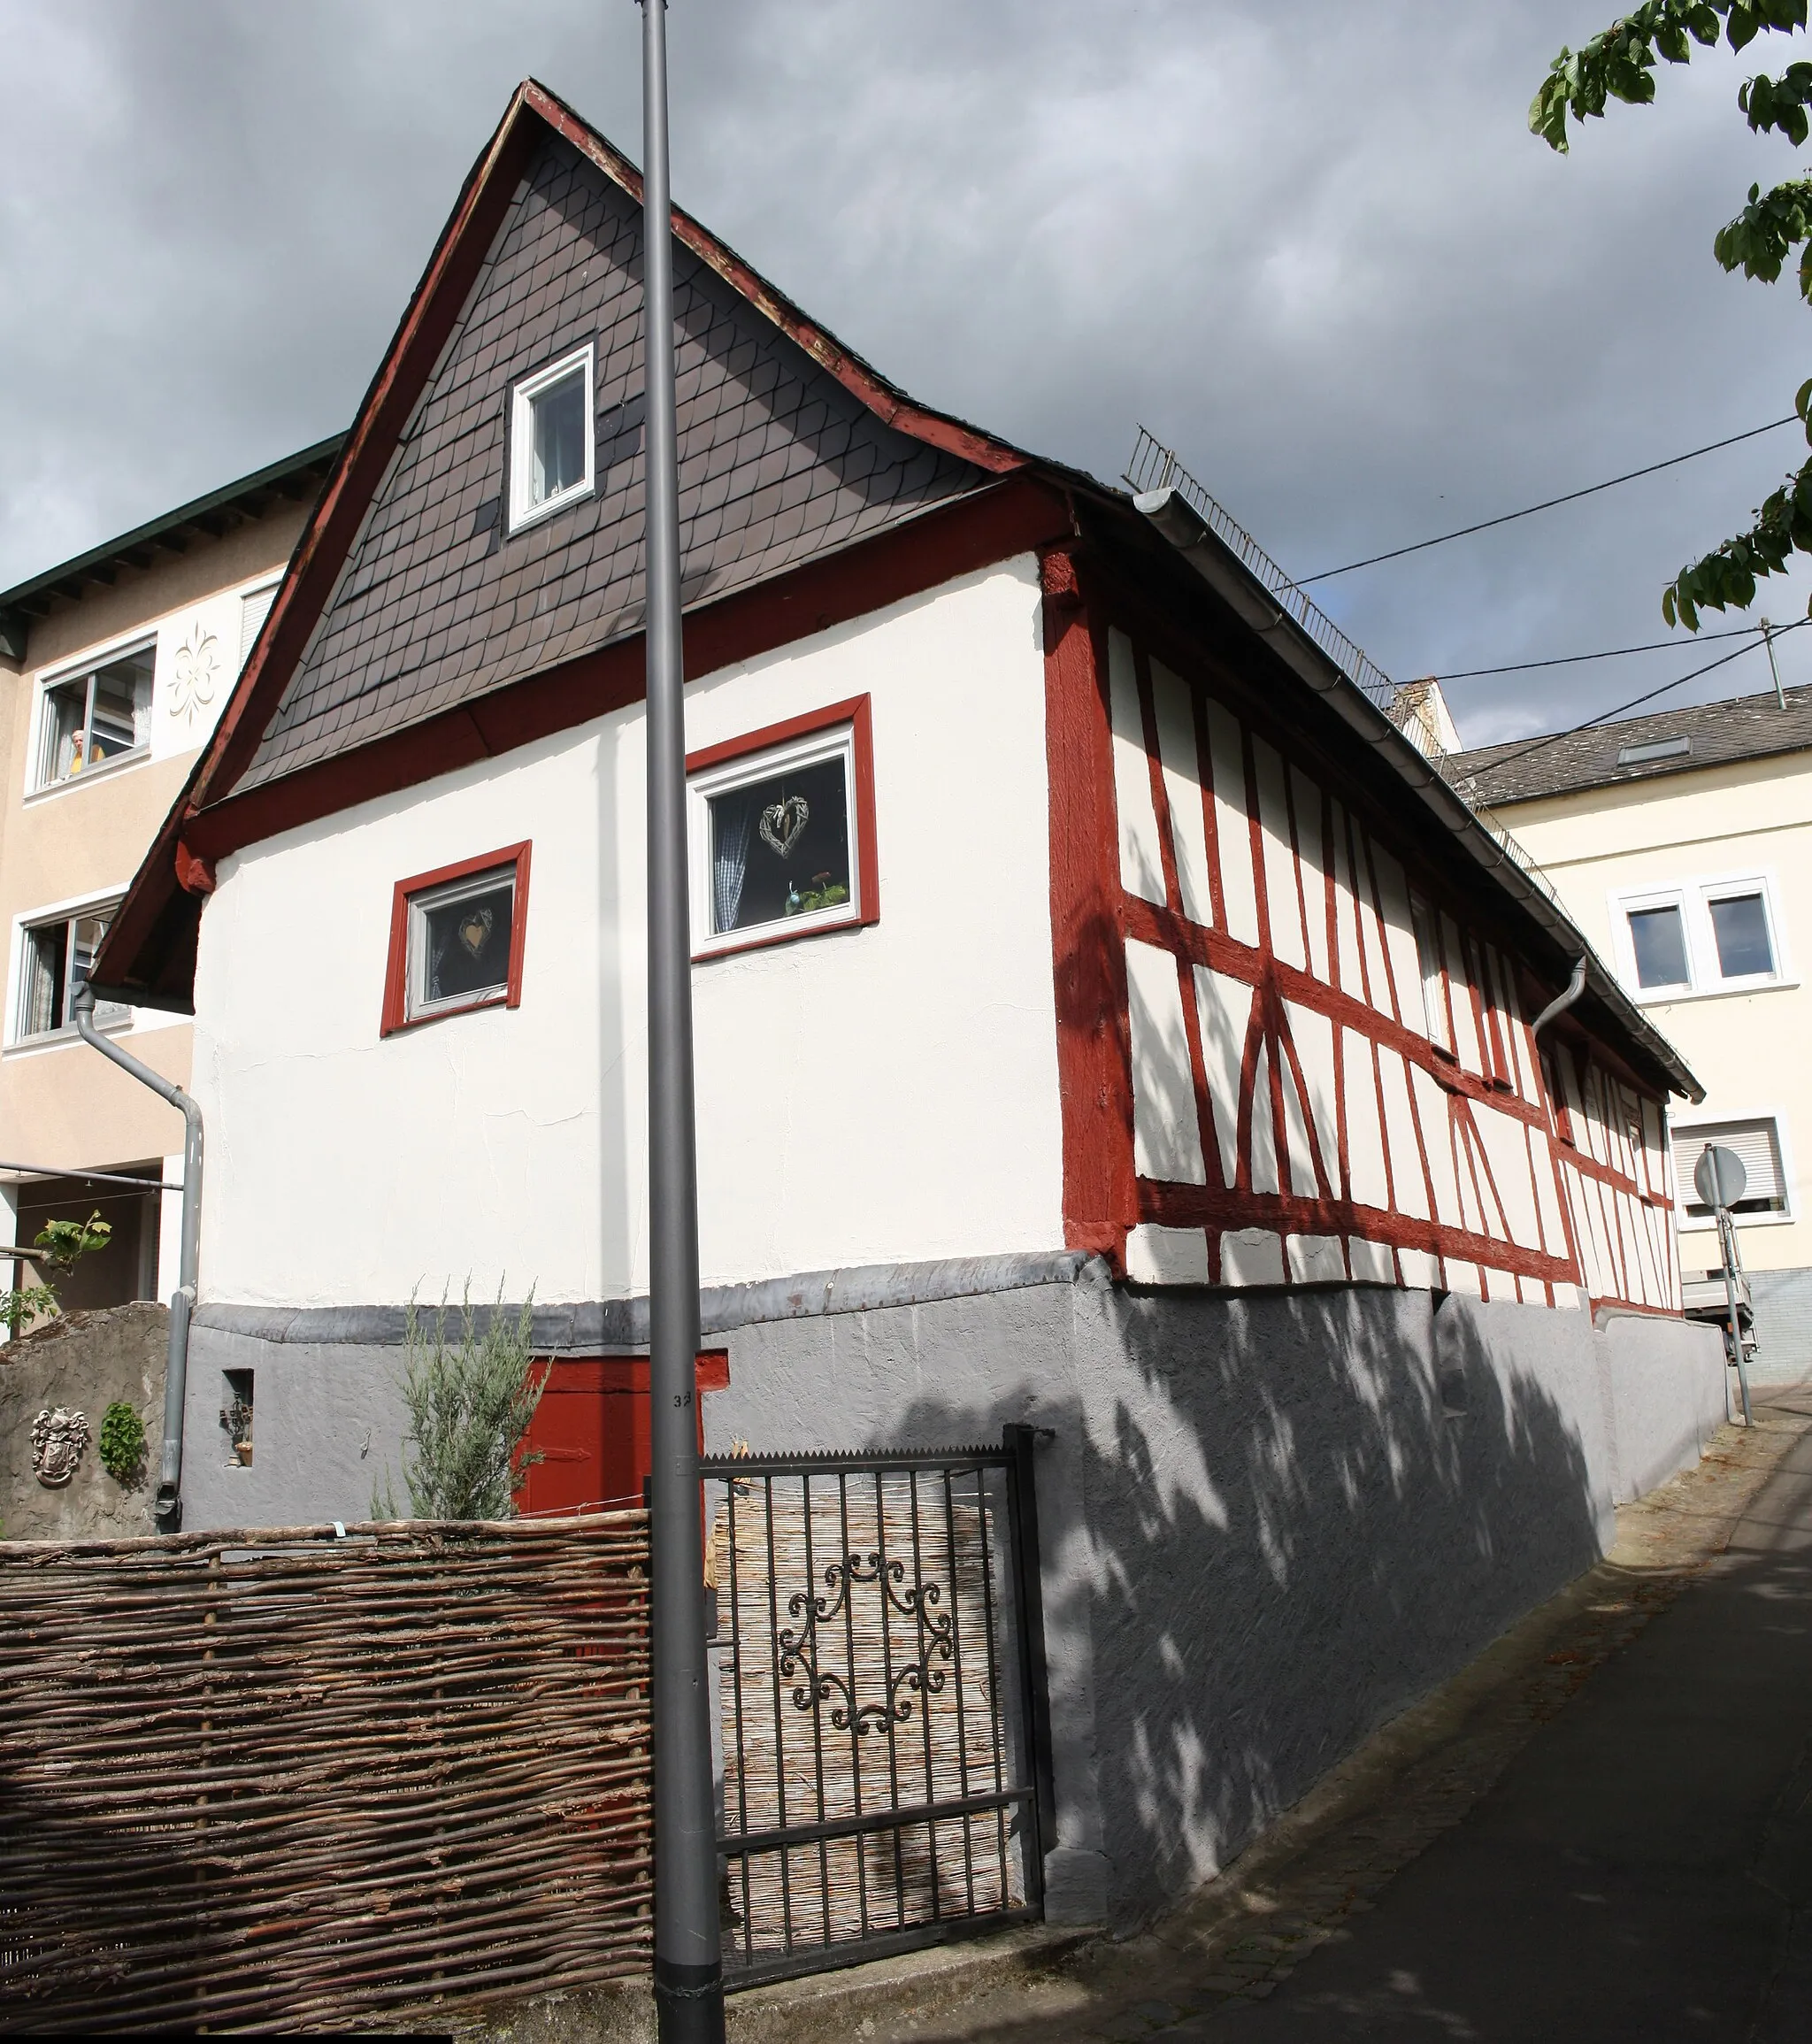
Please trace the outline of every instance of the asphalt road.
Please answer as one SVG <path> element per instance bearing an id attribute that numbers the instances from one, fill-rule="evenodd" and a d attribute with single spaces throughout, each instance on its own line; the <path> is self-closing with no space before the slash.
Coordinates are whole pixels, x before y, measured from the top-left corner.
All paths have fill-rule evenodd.
<path id="1" fill-rule="evenodd" d="M 1724 1555 L 1586 1683 L 1571 1703 L 1532 1740 L 1470 1813 L 1394 1878 L 1375 1902 L 1258 2002 L 1228 2005 L 1180 2025 L 1179 2034 L 1225 2037 L 1231 2044 L 1339 2044 L 1345 2040 L 1570 2040 L 1812 2044 L 1812 1434 L 1801 1438 L 1754 1498 Z"/>

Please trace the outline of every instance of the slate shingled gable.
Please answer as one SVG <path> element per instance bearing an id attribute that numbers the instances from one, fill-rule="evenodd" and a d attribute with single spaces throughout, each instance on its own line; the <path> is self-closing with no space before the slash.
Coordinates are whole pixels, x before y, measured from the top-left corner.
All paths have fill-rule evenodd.
<path id="1" fill-rule="evenodd" d="M 431 774 L 497 749 L 490 731 L 560 728 L 571 717 L 549 718 L 549 690 L 571 696 L 573 680 L 597 655 L 560 663 L 521 680 L 474 681 L 469 704 L 435 714 L 408 693 L 460 680 L 456 659 L 472 636 L 488 637 L 485 621 L 449 622 L 422 643 L 417 665 L 434 664 L 435 676 L 395 675 L 384 665 L 398 642 L 388 632 L 365 641 L 367 672 L 318 703 L 290 703 L 292 684 L 324 640 L 332 609 L 431 382 L 550 136 L 558 136 L 639 209 L 642 185 L 637 168 L 546 88 L 529 79 L 516 90 L 493 137 L 472 166 L 299 543 L 257 648 L 115 915 L 96 964 L 96 987 L 144 1006 L 190 1012 L 200 910 L 222 834 L 205 826 L 230 809 L 269 812 L 271 796 L 308 785 L 282 820 L 234 837 L 235 845 L 400 785 L 394 749 L 422 733 L 418 766 Z M 1002 482 L 1035 466 L 1023 450 L 919 404 L 837 341 L 701 225 L 674 208 L 675 266 L 707 304 L 706 273 L 770 328 L 822 371 L 870 417 L 917 445 L 916 470 L 895 477 L 897 502 L 848 550 L 871 555 L 881 540 L 974 507 L 970 531 L 918 549 L 906 575 L 920 577 L 943 556 L 942 578 L 1039 542 L 1046 526 L 1067 529 L 1067 488 L 1087 480 L 1040 463 L 1042 509 L 1002 496 Z M 813 562 L 783 473 L 771 519 L 778 551 L 764 566 L 746 536 L 733 557 L 720 528 L 706 541 L 729 600 L 694 597 L 692 613 L 710 620 L 765 588 L 801 583 L 798 564 Z M 510 592 L 519 607 L 499 657 L 518 660 L 545 600 L 540 585 Z M 924 455 L 948 457 L 994 481 L 994 495 L 951 487 L 947 464 Z M 383 695 L 398 680 L 393 701 L 403 720 L 382 736 L 365 692 Z M 430 578 L 420 554 L 402 548 L 393 571 L 425 589 Z M 782 602 L 758 619 L 758 642 L 784 610 L 791 620 L 813 614 Z M 720 659 L 747 657 L 732 643 L 747 621 L 718 632 Z M 303 764 L 302 732 L 318 716 L 311 740 L 332 739 Z M 847 475 L 867 510 L 879 496 L 851 467 Z M 457 438 L 453 434 L 429 457 L 451 465 Z M 819 534 L 820 563 L 841 557 Z M 265 780 L 254 788 L 245 780 L 256 762 Z M 818 427 L 810 420 L 793 437 L 809 441 Z M 827 418 L 841 403 L 824 391 Z M 897 561 L 879 579 L 899 580 Z M 633 634 L 613 649 L 634 651 Z"/>
<path id="2" fill-rule="evenodd" d="M 238 787 L 249 789 L 443 711 L 642 629 L 641 207 L 563 137 L 549 134 L 533 160 L 311 644 Z M 889 426 L 688 250 L 675 250 L 682 599 L 691 608 L 882 531 L 994 481 L 975 465 Z M 595 343 L 598 487 L 592 497 L 511 536 L 503 516 L 509 389 L 526 373 L 588 342 Z"/>

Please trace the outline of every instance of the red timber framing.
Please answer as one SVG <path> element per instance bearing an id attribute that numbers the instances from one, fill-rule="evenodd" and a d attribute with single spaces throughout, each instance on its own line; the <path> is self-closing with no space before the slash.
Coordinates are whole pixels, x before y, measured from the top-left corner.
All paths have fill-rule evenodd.
<path id="1" fill-rule="evenodd" d="M 1134 1279 L 1237 1285 L 1364 1280 L 1463 1291 L 1483 1298 L 1678 1310 L 1662 1103 L 1570 1023 L 1549 1037 L 1558 1097 L 1527 1025 L 1535 983 L 1360 789 L 1155 611 L 1059 546 L 1043 556 L 1054 951 L 1064 1135 L 1064 1218 L 1069 1244 L 1105 1252 Z"/>

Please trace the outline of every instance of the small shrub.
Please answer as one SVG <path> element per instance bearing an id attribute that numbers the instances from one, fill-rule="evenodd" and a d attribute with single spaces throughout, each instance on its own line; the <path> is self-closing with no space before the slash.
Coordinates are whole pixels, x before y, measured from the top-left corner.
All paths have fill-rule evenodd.
<path id="1" fill-rule="evenodd" d="M 59 1311 L 57 1295 L 52 1287 L 36 1286 L 0 1292 L 0 1323 L 4 1323 L 11 1337 L 16 1339 L 37 1319 L 52 1318 Z"/>
<path id="2" fill-rule="evenodd" d="M 408 1310 L 403 1400 L 410 1421 L 403 1473 L 413 1518 L 428 1519 L 495 1519 L 513 1516 L 513 1489 L 538 1455 L 519 1453 L 549 1372 L 536 1370 L 531 1351 L 532 1296 L 512 1320 L 503 1313 L 501 1287 L 498 1302 L 480 1334 L 468 1292 L 461 1302 L 459 1340 L 449 1347 L 446 1299 L 426 1324 L 411 1299 Z M 372 1496 L 374 1518 L 396 1518 L 388 1472 Z"/>
<path id="3" fill-rule="evenodd" d="M 134 1488 L 142 1477 L 147 1448 L 145 1430 L 137 1411 L 127 1402 L 115 1401 L 107 1407 L 102 1420 L 99 1440 L 99 1454 L 104 1468 L 123 1486 Z"/>

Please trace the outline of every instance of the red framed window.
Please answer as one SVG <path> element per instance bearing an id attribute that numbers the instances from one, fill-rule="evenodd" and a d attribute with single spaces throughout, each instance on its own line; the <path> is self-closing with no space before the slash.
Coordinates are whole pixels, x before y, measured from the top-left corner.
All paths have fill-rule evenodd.
<path id="1" fill-rule="evenodd" d="M 397 881 L 394 892 L 380 1034 L 386 1035 L 449 1015 L 496 1006 L 518 1007 L 520 1003 L 531 847 L 526 841 Z"/>
<path id="2" fill-rule="evenodd" d="M 694 958 L 698 959 L 876 922 L 879 914 L 870 696 L 863 695 L 690 754 L 687 760 Z"/>

